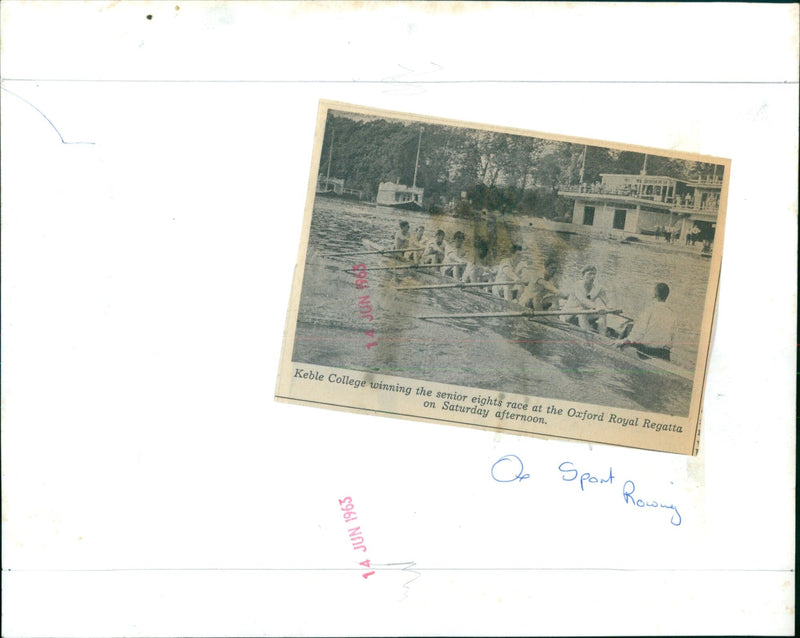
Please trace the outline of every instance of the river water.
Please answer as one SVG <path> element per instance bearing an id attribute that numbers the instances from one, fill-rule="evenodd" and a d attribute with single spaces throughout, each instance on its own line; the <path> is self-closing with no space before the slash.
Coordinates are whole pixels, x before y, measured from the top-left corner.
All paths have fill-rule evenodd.
<path id="1" fill-rule="evenodd" d="M 546 398 L 569 400 L 683 416 L 688 415 L 692 382 L 665 373 L 641 370 L 635 362 L 605 355 L 605 349 L 575 340 L 526 319 L 504 319 L 421 321 L 419 315 L 496 311 L 503 306 L 460 291 L 448 290 L 397 291 L 397 287 L 431 282 L 415 271 L 382 271 L 369 269 L 392 263 L 380 255 L 331 257 L 324 254 L 363 250 L 363 238 L 389 245 L 401 219 L 426 227 L 426 240 L 442 227 L 448 239 L 459 229 L 471 238 L 475 225 L 464 220 L 318 197 L 314 205 L 293 356 L 294 361 Z M 523 242 L 531 260 L 540 268 L 548 256 L 556 256 L 560 263 L 559 285 L 578 280 L 580 268 L 591 263 L 598 268 L 597 282 L 609 292 L 611 305 L 634 317 L 652 300 L 654 282 L 666 281 L 672 290 L 668 302 L 679 319 L 672 361 L 693 372 L 711 260 L 650 244 L 629 244 L 532 228 L 528 220 L 518 221 L 511 217 L 497 221 L 498 246 L 510 241 Z M 349 268 L 358 263 L 366 263 L 370 288 L 357 291 Z M 358 296 L 369 293 L 374 321 L 360 317 Z M 365 330 L 374 330 L 374 338 L 365 335 Z"/>

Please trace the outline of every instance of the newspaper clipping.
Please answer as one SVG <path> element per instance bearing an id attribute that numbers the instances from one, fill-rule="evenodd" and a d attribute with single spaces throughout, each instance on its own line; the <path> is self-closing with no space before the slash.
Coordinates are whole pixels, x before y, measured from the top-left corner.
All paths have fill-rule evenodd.
<path id="1" fill-rule="evenodd" d="M 697 454 L 704 387 L 719 277 L 730 162 L 724 159 L 321 102 L 301 245 L 288 313 L 276 393 L 278 400 L 520 434 L 595 442 L 684 454 Z"/>

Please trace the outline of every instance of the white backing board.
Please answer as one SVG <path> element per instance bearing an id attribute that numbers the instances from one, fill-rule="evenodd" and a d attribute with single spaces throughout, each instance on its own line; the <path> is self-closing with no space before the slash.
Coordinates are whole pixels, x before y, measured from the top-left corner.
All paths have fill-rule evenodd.
<path id="1" fill-rule="evenodd" d="M 3 634 L 7 636 L 529 634 L 731 633 L 792 634 L 794 621 L 794 431 L 797 196 L 797 5 L 405 4 L 166 2 L 11 2 L 2 5 Z M 308 180 L 318 99 L 727 157 L 732 165 L 718 311 L 698 458 L 520 437 L 279 404 L 272 399 Z M 621 507 L 615 494 L 582 491 L 557 471 L 563 461 L 589 472 L 609 471 L 681 501 L 682 526 Z M 338 502 L 352 497 L 375 573 L 365 579 Z M 530 480 L 503 485 L 491 479 L 491 465 L 508 453 L 523 459 Z"/>

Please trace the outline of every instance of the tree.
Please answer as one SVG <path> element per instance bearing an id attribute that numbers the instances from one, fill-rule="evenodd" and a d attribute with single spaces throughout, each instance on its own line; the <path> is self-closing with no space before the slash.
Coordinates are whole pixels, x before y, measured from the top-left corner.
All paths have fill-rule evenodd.
<path id="1" fill-rule="evenodd" d="M 416 183 L 426 190 L 424 200 L 430 204 L 461 200 L 461 192 L 467 192 L 476 209 L 489 208 L 508 211 L 522 210 L 550 216 L 559 204 L 550 197 L 564 184 L 591 183 L 601 180 L 601 173 L 639 174 L 644 163 L 644 153 L 473 129 L 425 123 L 420 144 L 420 160 Z M 329 157 L 331 177 L 344 179 L 347 187 L 362 190 L 368 198 L 375 198 L 380 181 L 398 181 L 409 186 L 413 183 L 420 123 L 329 113 L 322 145 L 320 172 L 326 175 Z M 647 154 L 647 173 L 687 180 L 712 177 L 715 173 L 715 165 Z M 716 177 L 722 178 L 722 170 L 716 166 Z"/>

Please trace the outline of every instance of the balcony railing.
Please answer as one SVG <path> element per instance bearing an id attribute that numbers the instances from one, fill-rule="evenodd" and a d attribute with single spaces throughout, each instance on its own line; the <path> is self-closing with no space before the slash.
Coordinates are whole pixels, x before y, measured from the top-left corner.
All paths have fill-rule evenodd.
<path id="1" fill-rule="evenodd" d="M 594 185 L 581 184 L 579 185 L 563 185 L 559 186 L 559 191 L 568 192 L 594 194 L 606 194 L 627 196 L 636 197 L 637 195 L 635 190 L 628 187 L 616 188 L 600 185 Z"/>
<path id="2" fill-rule="evenodd" d="M 654 202 L 671 203 L 669 202 L 675 198 L 667 197 L 661 194 L 643 194 L 631 187 L 611 187 L 600 184 L 584 185 L 563 185 L 558 188 L 560 192 L 568 193 L 597 194 L 621 196 L 639 199 Z"/>
<path id="3" fill-rule="evenodd" d="M 723 179 L 719 177 L 701 177 L 695 179 L 689 180 L 689 183 L 693 185 L 705 185 L 722 186 Z"/>
<path id="4" fill-rule="evenodd" d="M 663 203 L 688 212 L 693 211 L 717 211 L 719 207 L 718 199 L 707 200 L 698 205 L 692 196 L 666 196 L 662 194 L 641 194 L 631 187 L 614 188 L 598 184 L 588 185 L 583 184 L 579 185 L 563 185 L 559 187 L 559 192 L 564 193 L 593 194 L 622 196 L 649 202 Z"/>

